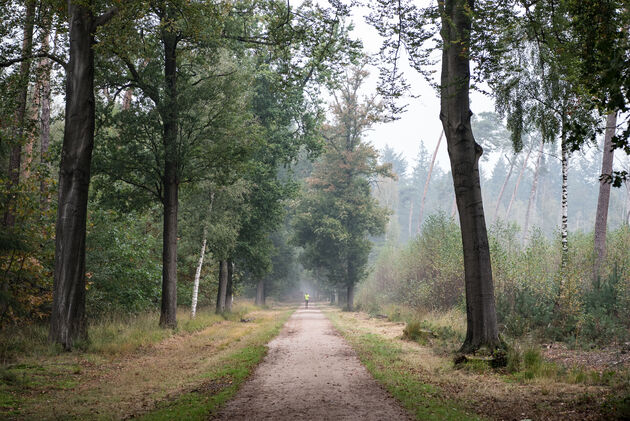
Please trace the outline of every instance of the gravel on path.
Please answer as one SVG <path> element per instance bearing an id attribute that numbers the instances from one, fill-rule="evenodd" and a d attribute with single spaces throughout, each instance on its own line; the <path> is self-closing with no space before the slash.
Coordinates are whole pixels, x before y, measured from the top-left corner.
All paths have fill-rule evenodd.
<path id="1" fill-rule="evenodd" d="M 374 380 L 348 344 L 337 332 L 321 311 L 311 305 L 309 309 L 299 309 L 293 314 L 277 337 L 269 343 L 269 352 L 252 376 L 220 412 L 215 419 L 222 420 L 411 420 L 410 414 Z"/>

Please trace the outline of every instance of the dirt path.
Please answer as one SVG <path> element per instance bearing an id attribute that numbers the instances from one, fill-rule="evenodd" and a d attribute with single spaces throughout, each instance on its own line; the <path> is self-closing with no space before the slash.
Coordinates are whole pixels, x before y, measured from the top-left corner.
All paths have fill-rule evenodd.
<path id="1" fill-rule="evenodd" d="M 410 420 L 408 413 L 373 379 L 344 339 L 336 332 L 328 319 L 316 308 L 297 310 L 286 324 L 279 336 L 269 343 L 269 353 L 250 379 L 218 415 L 218 420 L 290 420 L 301 419 L 334 420 Z"/>

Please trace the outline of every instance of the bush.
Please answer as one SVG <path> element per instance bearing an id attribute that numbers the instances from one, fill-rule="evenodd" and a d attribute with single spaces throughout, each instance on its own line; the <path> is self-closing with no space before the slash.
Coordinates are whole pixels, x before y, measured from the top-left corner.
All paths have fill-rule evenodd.
<path id="1" fill-rule="evenodd" d="M 560 271 L 561 249 L 559 232 L 554 238 L 546 238 L 540 230 L 533 229 L 526 246 L 522 246 L 519 226 L 498 221 L 488 230 L 495 290 L 497 317 L 502 334 L 514 338 L 529 336 L 541 340 L 559 340 L 597 346 L 630 340 L 630 227 L 624 226 L 608 233 L 608 256 L 601 270 L 602 277 L 598 288 L 594 287 L 592 280 L 593 238 L 591 234 L 571 233 L 569 238 L 570 250 L 568 270 L 562 277 Z M 456 222 L 442 214 L 429 216 L 423 225 L 421 235 L 403 247 L 387 244 L 376 259 L 374 269 L 366 281 L 359 286 L 357 299 L 365 309 L 380 308 L 393 320 L 410 320 L 432 312 L 446 312 L 456 308 L 464 309 L 464 275 L 460 231 Z"/>

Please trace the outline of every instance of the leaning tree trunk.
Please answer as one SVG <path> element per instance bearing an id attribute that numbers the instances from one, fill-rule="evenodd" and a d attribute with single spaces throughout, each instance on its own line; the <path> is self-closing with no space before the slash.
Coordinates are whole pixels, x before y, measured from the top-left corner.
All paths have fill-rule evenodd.
<path id="1" fill-rule="evenodd" d="M 498 196 L 495 208 L 495 210 L 493 218 L 493 222 L 497 220 L 500 204 L 507 185 L 511 177 L 513 170 L 515 162 L 516 157 L 513 157 L 512 161 L 508 159 L 509 163 L 510 161 L 510 166 L 508 172 L 508 173 L 503 183 Z"/>
<path id="2" fill-rule="evenodd" d="M 194 318 L 196 314 L 198 295 L 200 277 L 204 259 L 206 247 L 206 230 L 204 229 L 202 245 L 198 264 L 195 275 L 193 287 L 191 309 L 191 318 Z"/>
<path id="3" fill-rule="evenodd" d="M 482 200 L 478 162 L 483 151 L 474 138 L 470 122 L 469 82 L 470 78 L 469 58 L 472 0 L 446 0 L 440 4 L 441 20 L 441 34 L 443 41 L 443 48 L 441 82 L 441 109 L 440 116 L 446 136 L 460 221 L 464 258 L 467 324 L 466 338 L 461 348 L 461 352 L 473 352 L 483 347 L 493 350 L 500 345 L 498 333 L 490 255 Z"/>
<path id="4" fill-rule="evenodd" d="M 233 297 L 233 282 L 234 262 L 230 259 L 228 259 L 227 264 L 227 275 L 226 292 L 225 311 L 229 313 L 232 309 Z"/>
<path id="5" fill-rule="evenodd" d="M 255 304 L 258 306 L 264 306 L 265 304 L 265 289 L 264 280 L 260 279 L 258 282 L 257 286 Z"/>
<path id="6" fill-rule="evenodd" d="M 421 229 L 424 209 L 427 194 L 429 185 L 437 155 L 444 133 L 444 131 L 442 131 L 438 140 L 438 142 L 434 151 L 426 179 L 420 206 L 419 217 L 417 227 L 417 233 L 419 233 Z"/>
<path id="7" fill-rule="evenodd" d="M 176 34 L 165 29 L 162 35 L 165 56 L 164 61 L 165 93 L 166 100 L 162 111 L 163 125 L 163 142 L 165 154 L 164 161 L 164 173 L 163 182 L 164 186 L 163 209 L 163 266 L 162 293 L 160 327 L 173 328 L 177 325 L 176 315 L 177 303 L 177 247 L 178 213 L 178 191 L 179 185 L 177 139 L 178 133 L 177 74 L 176 51 L 178 41 Z"/>
<path id="8" fill-rule="evenodd" d="M 227 283 L 228 281 L 228 265 L 226 260 L 220 260 L 219 265 L 219 281 L 217 297 L 216 310 L 216 314 L 221 314 L 225 312 L 226 308 Z"/>
<path id="9" fill-rule="evenodd" d="M 15 224 L 15 214 L 12 208 L 15 201 L 13 195 L 19 186 L 21 164 L 22 146 L 24 129 L 26 117 L 26 110 L 31 59 L 25 59 L 20 63 L 19 78 L 19 89 L 17 95 L 17 107 L 15 117 L 15 123 L 13 141 L 9 157 L 7 196 L 5 200 L 5 211 L 3 219 L 4 226 L 11 227 Z M 32 51 L 35 10 L 36 2 L 33 0 L 27 0 L 26 5 L 25 20 L 23 34 L 22 52 L 22 57 L 27 57 L 31 55 Z"/>
<path id="10" fill-rule="evenodd" d="M 566 279 L 566 273 L 568 262 L 568 177 L 569 155 L 568 147 L 566 139 L 566 135 L 563 128 L 561 144 L 562 183 L 561 205 L 562 209 L 561 230 L 561 256 L 562 284 Z"/>
<path id="11" fill-rule="evenodd" d="M 531 212 L 532 207 L 535 201 L 536 193 L 537 189 L 540 166 L 544 150 L 544 141 L 541 139 L 540 147 L 538 153 L 535 166 L 532 187 L 530 191 L 526 213 L 523 231 L 523 238 L 522 240 L 524 245 L 526 240 L 528 231 Z"/>
<path id="12" fill-rule="evenodd" d="M 95 103 L 93 87 L 94 79 L 93 29 L 94 19 L 90 7 L 69 2 L 70 60 L 67 67 L 65 124 L 61 160 L 59 172 L 57 221 L 56 226 L 54 279 L 53 284 L 53 303 L 51 312 L 49 340 L 60 344 L 66 349 L 70 349 L 75 341 L 87 337 L 85 311 L 85 248 L 87 207 L 91 160 L 94 139 Z"/>
<path id="13" fill-rule="evenodd" d="M 600 183 L 595 222 L 594 235 L 594 253 L 595 251 L 593 270 L 593 284 L 596 289 L 599 289 L 600 283 L 600 268 L 606 256 L 606 245 L 607 221 L 609 204 L 611 187 L 610 183 L 602 179 Z M 612 141 L 616 128 L 617 112 L 611 112 L 607 117 L 606 129 L 604 139 L 601 175 L 612 174 L 614 151 Z"/>
<path id="14" fill-rule="evenodd" d="M 528 160 L 531 153 L 532 148 L 531 145 L 524 159 L 523 164 L 519 173 L 508 207 L 506 211 L 505 220 L 507 221 L 517 194 L 522 178 L 527 167 Z"/>

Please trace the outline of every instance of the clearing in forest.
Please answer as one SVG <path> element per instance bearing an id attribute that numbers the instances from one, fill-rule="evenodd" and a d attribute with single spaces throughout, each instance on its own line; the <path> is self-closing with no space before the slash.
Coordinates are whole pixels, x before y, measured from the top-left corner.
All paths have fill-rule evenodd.
<path id="1" fill-rule="evenodd" d="M 250 379 L 216 417 L 222 420 L 282 420 L 307 419 L 328 420 L 409 420 L 410 416 L 371 376 L 348 344 L 337 332 L 318 308 L 296 310 L 284 327 L 279 336 L 270 342 L 268 354 Z"/>

